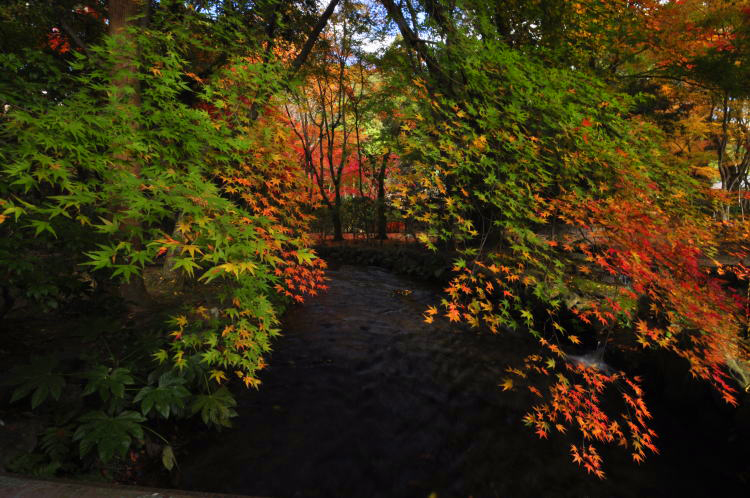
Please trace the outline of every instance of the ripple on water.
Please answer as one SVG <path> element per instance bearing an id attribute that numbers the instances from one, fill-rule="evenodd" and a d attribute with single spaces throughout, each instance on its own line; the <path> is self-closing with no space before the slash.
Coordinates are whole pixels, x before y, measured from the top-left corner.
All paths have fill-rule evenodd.
<path id="1" fill-rule="evenodd" d="M 182 486 L 189 489 L 283 497 L 309 496 L 314 497 L 425 497 L 435 491 L 440 496 L 700 496 L 705 489 L 698 470 L 689 468 L 690 460 L 673 462 L 661 458 L 636 468 L 623 453 L 604 451 L 609 479 L 600 483 L 586 477 L 568 460 L 566 440 L 539 441 L 519 422 L 532 400 L 524 393 L 503 394 L 496 386 L 505 367 L 531 351 L 528 339 L 505 334 L 495 336 L 457 329 L 445 323 L 424 324 L 421 315 L 426 306 L 439 302 L 439 291 L 397 276 L 379 268 L 343 266 L 330 273 L 330 291 L 290 311 L 284 321 L 284 335 L 275 344 L 269 367 L 262 374 L 262 390 L 244 392 L 239 399 L 239 413 L 232 430 L 210 434 L 194 443 L 182 458 Z"/>

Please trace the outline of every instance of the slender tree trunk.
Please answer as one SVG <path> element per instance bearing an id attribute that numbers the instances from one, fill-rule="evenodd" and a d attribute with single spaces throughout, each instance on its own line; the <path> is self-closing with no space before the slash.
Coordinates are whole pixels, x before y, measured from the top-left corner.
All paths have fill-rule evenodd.
<path id="1" fill-rule="evenodd" d="M 118 46 L 121 50 L 115 56 L 116 62 L 113 73 L 113 84 L 118 90 L 114 96 L 117 104 L 140 106 L 140 90 L 137 77 L 135 75 L 136 68 L 135 53 L 135 41 L 132 34 L 127 29 L 132 26 L 132 17 L 138 14 L 143 0 L 109 0 L 108 6 L 109 22 L 109 36 L 118 37 L 120 42 Z M 126 92 L 127 88 L 134 88 L 134 92 Z"/>
<path id="2" fill-rule="evenodd" d="M 109 35 L 118 39 L 118 52 L 114 54 L 115 61 L 112 77 L 115 90 L 112 96 L 112 103 L 122 118 L 129 121 L 129 125 L 134 132 L 137 128 L 136 119 L 141 103 L 139 82 L 136 75 L 137 69 L 136 59 L 137 55 L 136 41 L 128 29 L 133 25 L 132 18 L 140 12 L 145 0 L 108 0 Z M 119 288 L 119 295 L 131 305 L 142 306 L 151 302 L 142 275 L 132 275 L 128 281 L 121 284 Z M 140 164 L 132 156 L 129 150 L 128 135 L 112 144 L 113 157 L 115 165 L 137 177 L 140 176 Z M 129 239 L 134 249 L 139 250 L 142 246 L 138 233 L 140 228 L 138 220 L 124 219 L 121 226 L 124 236 Z"/>
<path id="3" fill-rule="evenodd" d="M 336 241 L 343 241 L 342 220 L 341 222 L 340 207 L 336 205 L 332 211 L 332 219 L 334 231 L 334 235 L 333 240 Z"/>
<path id="4" fill-rule="evenodd" d="M 378 240 L 387 240 L 387 224 L 385 198 L 385 175 L 387 167 L 388 156 L 391 154 L 389 150 L 383 157 L 380 169 L 377 178 L 377 199 L 376 204 Z"/>
<path id="5" fill-rule="evenodd" d="M 722 181 L 722 187 L 726 190 L 730 190 L 731 184 L 730 171 L 726 164 L 726 152 L 728 140 L 729 109 L 728 94 L 725 92 L 723 100 L 722 111 L 722 131 L 721 136 L 717 138 L 717 161 Z"/>
<path id="6" fill-rule="evenodd" d="M 343 234 L 341 216 L 341 198 L 339 190 L 337 185 L 335 189 L 335 199 L 333 204 L 332 213 L 332 219 L 334 230 L 334 241 L 343 241 Z"/>

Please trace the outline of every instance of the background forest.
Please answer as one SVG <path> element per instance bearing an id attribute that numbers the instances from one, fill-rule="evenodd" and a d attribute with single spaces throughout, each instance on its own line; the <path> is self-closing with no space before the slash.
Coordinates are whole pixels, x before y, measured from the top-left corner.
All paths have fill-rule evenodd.
<path id="1" fill-rule="evenodd" d="M 27 420 L 28 437 L 0 453 L 0 469 L 43 476 L 97 475 L 126 482 L 140 458 L 174 469 L 177 435 L 200 426 L 229 427 L 237 412 L 236 393 L 259 387 L 284 311 L 326 291 L 326 262 L 316 254 L 345 239 L 360 239 L 377 249 L 387 239 L 419 243 L 452 261 L 446 271 L 433 271 L 444 289 L 441 305 L 425 308 L 422 320 L 456 322 L 491 335 L 523 331 L 537 351 L 505 366 L 499 389 L 534 396 L 523 422 L 541 438 L 567 438 L 571 459 L 591 476 L 606 477 L 600 448 L 620 445 L 636 465 L 659 451 L 642 379 L 627 368 L 629 356 L 657 349 L 679 358 L 686 373 L 710 385 L 728 406 L 746 403 L 750 384 L 749 289 L 750 211 L 750 1 L 538 0 L 496 2 L 485 0 L 257 0 L 7 0 L 0 7 L 0 307 L 2 379 L 0 421 Z"/>

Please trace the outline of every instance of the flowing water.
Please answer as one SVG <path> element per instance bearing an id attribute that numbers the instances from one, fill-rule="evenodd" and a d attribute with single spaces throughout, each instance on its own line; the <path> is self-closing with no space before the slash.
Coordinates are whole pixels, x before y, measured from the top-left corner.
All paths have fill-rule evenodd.
<path id="1" fill-rule="evenodd" d="M 638 467 L 624 451 L 601 449 L 608 478 L 603 481 L 588 476 L 569 460 L 568 447 L 575 442 L 560 436 L 540 441 L 520 420 L 533 401 L 526 392 L 503 392 L 497 387 L 505 368 L 534 350 L 529 338 L 506 333 L 495 336 L 452 326 L 444 322 L 426 325 L 420 315 L 428 305 L 439 303 L 439 291 L 374 267 L 341 266 L 329 272 L 329 291 L 288 312 L 284 322 L 284 336 L 277 341 L 260 390 L 241 393 L 234 428 L 196 438 L 180 458 L 181 488 L 274 497 L 429 497 L 477 497 L 722 496 L 733 491 L 747 497 L 750 487 L 742 478 L 750 476 L 750 439 L 733 426 L 738 413 L 725 410 L 706 393 L 696 405 L 678 406 L 676 413 L 665 412 L 683 397 L 665 395 L 656 382 L 651 407 L 656 416 L 662 452 Z M 688 389 L 704 389 L 697 382 Z"/>

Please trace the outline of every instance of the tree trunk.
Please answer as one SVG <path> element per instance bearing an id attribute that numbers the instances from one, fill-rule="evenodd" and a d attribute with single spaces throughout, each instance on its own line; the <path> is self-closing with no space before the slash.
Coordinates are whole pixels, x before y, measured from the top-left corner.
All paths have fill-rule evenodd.
<path id="1" fill-rule="evenodd" d="M 387 227 L 385 197 L 385 176 L 387 165 L 387 161 L 390 151 L 384 155 L 377 178 L 377 212 L 377 222 L 378 240 L 387 240 Z"/>
<path id="2" fill-rule="evenodd" d="M 342 241 L 343 238 L 340 203 L 338 202 L 333 206 L 332 213 L 332 219 L 334 231 L 334 241 Z"/>
<path id="3" fill-rule="evenodd" d="M 339 185 L 335 185 L 335 195 L 334 202 L 332 208 L 332 218 L 334 229 L 334 241 L 342 241 L 343 239 L 342 223 L 341 218 L 341 198 L 339 189 Z"/>
<path id="4" fill-rule="evenodd" d="M 116 62 L 113 72 L 113 85 L 120 91 L 115 93 L 114 98 L 118 104 L 140 106 L 140 90 L 137 77 L 134 75 L 137 70 L 135 58 L 135 46 L 136 42 L 131 33 L 127 29 L 132 26 L 131 18 L 138 13 L 143 0 L 109 0 L 108 6 L 109 22 L 109 35 L 119 38 L 120 53 L 114 54 Z M 134 92 L 124 92 L 128 88 L 134 88 Z"/>
<path id="5" fill-rule="evenodd" d="M 133 24 L 131 20 L 140 10 L 145 0 L 108 0 L 109 35 L 118 38 L 118 53 L 113 54 L 115 61 L 112 77 L 112 82 L 115 89 L 112 96 L 112 103 L 123 117 L 129 121 L 134 132 L 137 127 L 136 117 L 141 103 L 139 81 L 136 75 L 137 70 L 136 57 L 137 52 L 136 41 L 128 29 Z M 142 306 L 149 304 L 151 300 L 146 288 L 142 275 L 132 275 L 128 281 L 121 284 L 119 288 L 120 297 L 131 305 Z M 136 177 L 140 176 L 140 165 L 131 155 L 128 149 L 129 137 L 124 136 L 121 141 L 112 143 L 113 158 L 116 167 L 128 171 Z M 135 250 L 141 249 L 142 245 L 137 233 L 140 227 L 138 220 L 124 219 L 122 225 L 122 231 L 129 240 Z"/>

